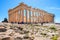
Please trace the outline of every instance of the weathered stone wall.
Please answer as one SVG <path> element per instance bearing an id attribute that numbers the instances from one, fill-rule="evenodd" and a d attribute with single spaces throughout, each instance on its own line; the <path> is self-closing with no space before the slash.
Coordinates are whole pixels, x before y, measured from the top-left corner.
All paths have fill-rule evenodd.
<path id="1" fill-rule="evenodd" d="M 18 6 L 14 8 L 9 10 L 8 13 L 9 18 L 9 22 L 18 22 L 22 23 L 20 22 L 29 23 L 34 23 L 47 22 L 54 22 L 54 15 L 52 14 L 47 13 L 46 11 L 34 8 L 30 7 L 32 6 L 27 6 L 26 4 L 22 3 L 21 2 L 19 6 L 18 4 Z"/>

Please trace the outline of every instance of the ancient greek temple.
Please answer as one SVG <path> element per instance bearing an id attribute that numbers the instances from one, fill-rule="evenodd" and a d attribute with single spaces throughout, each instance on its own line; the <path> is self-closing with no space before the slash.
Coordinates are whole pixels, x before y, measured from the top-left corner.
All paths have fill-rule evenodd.
<path id="1" fill-rule="evenodd" d="M 32 8 L 32 7 L 27 5 L 23 3 L 20 3 L 19 5 L 12 9 L 9 9 L 8 13 L 8 17 L 10 18 L 8 18 L 10 23 L 12 22 L 15 23 L 19 23 L 17 22 L 22 23 L 41 23 L 42 22 L 46 23 L 49 22 L 47 23 L 54 22 L 54 14 L 49 13 L 43 10 L 36 8 Z"/>

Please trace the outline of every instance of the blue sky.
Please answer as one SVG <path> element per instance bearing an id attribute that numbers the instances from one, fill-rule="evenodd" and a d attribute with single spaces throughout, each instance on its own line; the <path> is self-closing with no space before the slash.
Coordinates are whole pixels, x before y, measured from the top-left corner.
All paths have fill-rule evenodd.
<path id="1" fill-rule="evenodd" d="M 55 22 L 59 22 L 60 24 L 60 0 L 0 0 L 0 23 L 4 18 L 8 18 L 8 10 L 15 7 L 21 3 L 22 2 L 23 2 L 29 6 L 32 6 L 33 8 L 37 8 L 45 10 L 48 12 L 55 14 Z"/>

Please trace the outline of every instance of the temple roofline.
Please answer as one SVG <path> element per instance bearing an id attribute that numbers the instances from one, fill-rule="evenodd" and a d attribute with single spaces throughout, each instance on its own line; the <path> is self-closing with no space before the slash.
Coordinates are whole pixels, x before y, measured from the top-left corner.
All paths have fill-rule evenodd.
<path id="1" fill-rule="evenodd" d="M 54 16 L 54 14 L 50 13 L 49 13 L 46 11 L 41 9 L 35 8 L 31 8 L 33 7 L 29 6 L 23 2 L 19 3 L 19 5 L 11 9 L 10 8 L 8 12 L 13 10 L 22 5 L 23 5 L 36 10 L 40 10 L 46 13 L 50 14 Z"/>

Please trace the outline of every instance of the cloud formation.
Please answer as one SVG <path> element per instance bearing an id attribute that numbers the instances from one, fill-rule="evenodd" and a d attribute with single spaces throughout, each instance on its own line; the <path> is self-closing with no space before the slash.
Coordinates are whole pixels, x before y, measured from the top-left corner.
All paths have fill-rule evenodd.
<path id="1" fill-rule="evenodd" d="M 60 8 L 58 7 L 47 7 L 47 9 L 58 10 L 60 10 Z"/>

